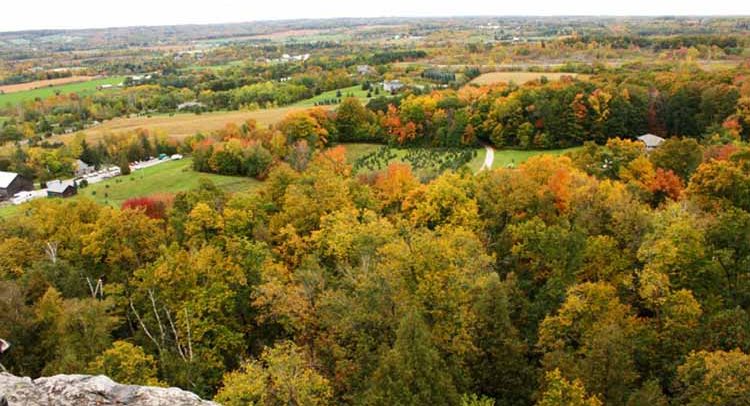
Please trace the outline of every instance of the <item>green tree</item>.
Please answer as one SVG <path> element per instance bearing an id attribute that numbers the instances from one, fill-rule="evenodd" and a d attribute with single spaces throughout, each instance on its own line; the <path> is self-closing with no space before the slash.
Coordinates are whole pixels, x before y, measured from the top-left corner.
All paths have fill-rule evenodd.
<path id="1" fill-rule="evenodd" d="M 670 138 L 665 141 L 655 150 L 650 153 L 649 157 L 656 167 L 672 171 L 680 177 L 684 182 L 688 181 L 693 173 L 701 163 L 703 159 L 703 150 L 696 140 L 691 138 Z"/>
<path id="2" fill-rule="evenodd" d="M 547 317 L 541 324 L 539 332 L 539 346 L 544 353 L 543 364 L 546 370 L 551 371 L 558 369 L 567 379 L 580 379 L 589 390 L 602 396 L 608 404 L 624 404 L 631 389 L 638 377 L 634 362 L 635 340 L 640 327 L 639 322 L 632 313 L 630 307 L 620 302 L 613 287 L 605 283 L 585 283 L 569 289 L 565 302 L 556 315 Z"/>
<path id="3" fill-rule="evenodd" d="M 711 406 L 724 406 L 745 405 L 750 397 L 750 356 L 738 350 L 728 352 L 722 351 L 700 351 L 691 353 L 678 369 L 678 378 L 676 384 L 678 388 L 677 400 L 680 404 L 690 406 L 704 405 Z"/>
<path id="4" fill-rule="evenodd" d="M 301 349 L 291 342 L 283 342 L 271 348 L 266 348 L 259 360 L 252 360 L 244 364 L 240 370 L 227 373 L 224 377 L 222 386 L 215 398 L 217 402 L 227 406 L 242 406 L 263 405 L 268 406 L 301 405 L 310 406 L 331 404 L 332 392 L 327 379 L 319 374 L 310 364 Z"/>
<path id="5" fill-rule="evenodd" d="M 115 341 L 110 348 L 105 351 L 89 364 L 88 369 L 89 373 L 96 374 L 104 374 L 119 383 L 125 384 L 138 385 L 161 386 L 156 376 L 157 372 L 156 366 L 156 362 L 153 356 L 146 354 L 142 348 L 124 341 Z"/>
<path id="6" fill-rule="evenodd" d="M 458 405 L 460 400 L 445 363 L 434 346 L 427 326 L 417 311 L 411 311 L 402 318 L 394 347 L 385 352 L 370 382 L 370 388 L 366 394 L 363 403 L 370 405 Z"/>
<path id="7" fill-rule="evenodd" d="M 586 391 L 580 380 L 576 379 L 571 382 L 564 378 L 559 370 L 555 369 L 546 373 L 546 388 L 536 406 L 601 406 L 602 402 L 595 396 L 587 396 Z"/>

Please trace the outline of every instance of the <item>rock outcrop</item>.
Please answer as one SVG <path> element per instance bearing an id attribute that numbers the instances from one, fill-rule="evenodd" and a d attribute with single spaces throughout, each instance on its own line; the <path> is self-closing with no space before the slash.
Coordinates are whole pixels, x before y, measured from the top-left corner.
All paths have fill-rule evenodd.
<path id="1" fill-rule="evenodd" d="M 193 393 L 176 388 L 165 388 L 118 384 L 105 376 L 75 375 L 59 375 L 34 379 L 26 377 L 19 377 L 5 373 L 0 373 L 0 404 L 3 404 L 3 396 L 9 406 L 47 406 L 51 405 L 68 406 L 84 406 L 88 405 L 105 406 L 113 405 L 122 406 L 128 405 L 151 406 L 173 405 L 198 406 L 217 406 L 216 403 L 203 400 Z"/>

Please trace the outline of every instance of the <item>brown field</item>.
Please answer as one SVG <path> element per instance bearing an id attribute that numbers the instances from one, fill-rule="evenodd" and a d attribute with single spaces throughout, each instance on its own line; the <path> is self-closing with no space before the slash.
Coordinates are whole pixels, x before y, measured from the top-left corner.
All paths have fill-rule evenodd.
<path id="1" fill-rule="evenodd" d="M 0 93 L 11 93 L 58 85 L 81 82 L 88 81 L 96 78 L 92 76 L 72 76 L 70 77 L 53 79 L 36 81 L 18 84 L 0 86 Z"/>
<path id="2" fill-rule="evenodd" d="M 252 111 L 239 111 L 204 113 L 199 115 L 186 113 L 169 116 L 165 115 L 161 116 L 125 118 L 117 118 L 106 122 L 101 125 L 85 130 L 86 138 L 91 141 L 97 141 L 103 134 L 126 132 L 141 128 L 144 129 L 164 131 L 170 138 L 181 140 L 198 132 L 207 132 L 221 129 L 228 123 L 240 124 L 249 119 L 255 119 L 260 127 L 275 124 L 292 112 L 304 110 L 308 108 L 294 107 L 282 107 L 278 108 Z M 73 135 L 65 135 L 63 140 L 71 140 Z"/>
<path id="3" fill-rule="evenodd" d="M 305 36 L 318 34 L 324 31 L 320 29 L 298 29 L 294 30 L 288 30 L 275 32 L 264 34 L 254 35 L 246 38 L 259 39 L 281 39 L 294 36 Z"/>
<path id="4" fill-rule="evenodd" d="M 547 77 L 550 80 L 559 80 L 562 76 L 583 77 L 587 76 L 573 73 L 545 72 L 491 72 L 483 74 L 471 81 L 471 83 L 481 85 L 486 85 L 504 82 L 513 82 L 517 84 L 521 84 L 535 80 L 543 76 Z"/>

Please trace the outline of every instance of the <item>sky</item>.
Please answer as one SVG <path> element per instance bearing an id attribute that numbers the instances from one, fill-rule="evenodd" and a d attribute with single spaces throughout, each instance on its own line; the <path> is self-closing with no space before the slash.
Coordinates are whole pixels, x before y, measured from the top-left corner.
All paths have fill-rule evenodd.
<path id="1" fill-rule="evenodd" d="M 238 1 L 218 0 L 129 0 L 116 2 L 105 0 L 13 0 L 3 6 L 3 10 L 0 14 L 0 31 L 12 31 L 33 29 L 82 28 L 96 28 L 130 26 L 217 23 L 306 18 L 422 16 L 495 16 L 604 15 L 750 15 L 750 3 L 745 0 L 582 0 L 410 0 L 243 0 Z"/>

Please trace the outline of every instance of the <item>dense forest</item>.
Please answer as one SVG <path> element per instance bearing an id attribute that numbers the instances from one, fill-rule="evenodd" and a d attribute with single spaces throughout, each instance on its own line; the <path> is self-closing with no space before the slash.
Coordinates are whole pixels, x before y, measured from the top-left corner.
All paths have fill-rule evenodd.
<path id="1" fill-rule="evenodd" d="M 422 185 L 405 165 L 395 164 L 373 177 L 354 177 L 340 147 L 316 152 L 310 162 L 293 168 L 283 163 L 270 170 L 261 193 L 226 195 L 208 182 L 171 200 L 142 199 L 122 210 L 101 206 L 85 199 L 34 201 L 23 216 L 3 221 L 0 231 L 0 262 L 0 328 L 16 347 L 3 362 L 15 374 L 103 373 L 125 383 L 180 386 L 228 405 L 261 404 L 572 404 L 601 405 L 732 404 L 749 396 L 750 281 L 747 274 L 750 257 L 750 150 L 742 144 L 700 144 L 690 139 L 672 139 L 650 154 L 637 142 L 615 139 L 602 146 L 592 144 L 565 157 L 540 156 L 516 168 L 480 173 L 450 172 Z"/>

